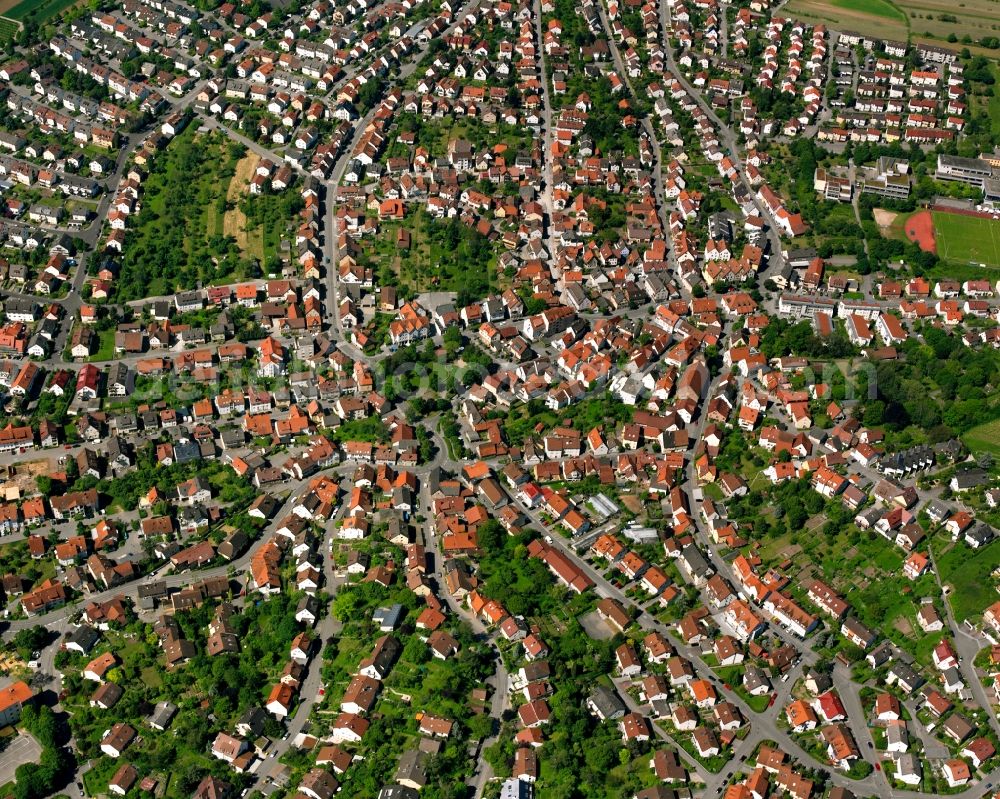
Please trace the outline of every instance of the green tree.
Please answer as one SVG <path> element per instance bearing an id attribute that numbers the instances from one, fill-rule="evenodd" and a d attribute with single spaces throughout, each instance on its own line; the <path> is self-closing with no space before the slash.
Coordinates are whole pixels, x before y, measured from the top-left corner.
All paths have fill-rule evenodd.
<path id="1" fill-rule="evenodd" d="M 12 640 L 13 645 L 24 659 L 29 659 L 32 652 L 41 649 L 47 642 L 49 634 L 45 627 L 40 625 L 35 625 L 31 627 L 18 630 L 15 634 Z"/>

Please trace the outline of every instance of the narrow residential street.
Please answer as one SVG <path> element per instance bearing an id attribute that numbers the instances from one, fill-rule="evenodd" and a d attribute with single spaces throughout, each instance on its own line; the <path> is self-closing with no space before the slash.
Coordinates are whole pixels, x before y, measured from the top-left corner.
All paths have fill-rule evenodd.
<path id="1" fill-rule="evenodd" d="M 982 457 L 994 432 L 1000 288 L 986 272 L 1000 256 L 1000 239 L 947 231 L 943 211 L 980 232 L 1000 217 L 1000 151 L 990 103 L 997 63 L 958 7 L 918 38 L 908 17 L 872 21 L 866 8 L 815 15 L 765 3 L 494 3 L 204 4 L 107 2 L 66 9 L 9 7 L 0 162 L 4 184 L 3 353 L 4 641 L 24 683 L 6 685 L 0 715 L 15 732 L 0 758 L 0 786 L 15 781 L 21 763 L 42 763 L 14 793 L 104 797 L 145 793 L 201 799 L 406 799 L 430 795 L 620 799 L 831 799 L 843 787 L 860 799 L 927 799 L 968 766 L 949 798 L 999 799 L 1000 740 L 993 666 L 975 667 L 1000 623 L 984 606 L 953 603 L 963 577 L 954 556 L 985 557 L 995 537 L 998 470 Z M 251 650 L 217 617 L 204 628 L 218 598 L 245 614 L 281 611 L 279 653 Z M 885 747 L 872 692 L 897 696 L 916 764 L 909 791 L 892 775 L 908 761 Z M 247 691 L 201 702 L 177 680 L 212 693 L 204 654 L 237 653 Z M 55 707 L 69 743 L 15 725 L 31 700 Z M 206 131 L 228 158 L 159 159 L 188 124 L 189 144 Z M 294 180 L 219 170 L 237 150 L 292 170 Z M 53 745 L 85 753 L 67 785 L 51 786 Z M 831 368 L 864 370 L 868 397 L 841 396 Z M 871 214 L 882 203 L 886 241 L 844 241 Z M 185 723 L 150 724 L 149 707 L 170 698 Z M 906 603 L 893 617 L 875 593 L 879 578 Z M 8 646 L 37 625 L 48 631 L 46 645 Z M 943 518 L 961 508 L 970 523 L 948 540 Z M 183 230 L 183 245 L 164 255 L 154 238 Z M 283 643 L 308 629 L 312 651 Z M 606 713 L 597 684 L 619 697 Z M 974 573 L 997 583 L 996 560 Z M 752 778 L 763 745 L 773 759 Z M 930 502 L 948 505 L 932 524 Z"/>

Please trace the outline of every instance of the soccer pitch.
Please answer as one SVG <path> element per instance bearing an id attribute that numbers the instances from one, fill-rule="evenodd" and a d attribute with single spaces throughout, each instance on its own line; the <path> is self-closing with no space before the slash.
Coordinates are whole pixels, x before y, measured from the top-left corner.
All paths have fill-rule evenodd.
<path id="1" fill-rule="evenodd" d="M 933 212 L 933 217 L 937 254 L 944 260 L 960 263 L 984 264 L 995 267 L 1000 266 L 1000 220 L 940 212 Z"/>

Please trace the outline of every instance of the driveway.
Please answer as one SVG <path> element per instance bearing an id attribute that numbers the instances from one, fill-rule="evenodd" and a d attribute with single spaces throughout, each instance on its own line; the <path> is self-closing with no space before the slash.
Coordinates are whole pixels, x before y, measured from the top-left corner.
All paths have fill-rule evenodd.
<path id="1" fill-rule="evenodd" d="M 42 753 L 42 746 L 31 736 L 23 732 L 17 736 L 3 751 L 0 755 L 0 784 L 5 784 L 14 780 L 15 772 L 18 766 L 31 762 L 38 762 Z"/>

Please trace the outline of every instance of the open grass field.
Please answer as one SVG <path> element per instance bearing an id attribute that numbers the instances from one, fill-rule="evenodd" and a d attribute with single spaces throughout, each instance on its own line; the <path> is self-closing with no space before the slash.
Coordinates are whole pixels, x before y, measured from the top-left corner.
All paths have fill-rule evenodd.
<path id="1" fill-rule="evenodd" d="M 959 263 L 984 264 L 988 266 L 1000 267 L 1000 220 L 996 220 L 955 214 L 933 212 L 935 236 L 938 254 L 942 259 Z"/>
<path id="2" fill-rule="evenodd" d="M 88 360 L 95 361 L 109 361 L 114 359 L 115 349 L 114 351 L 115 335 L 115 331 L 111 329 L 99 331 L 99 343 L 98 348 L 94 355 Z"/>
<path id="3" fill-rule="evenodd" d="M 879 231 L 883 237 L 903 241 L 907 241 L 905 224 L 910 214 L 892 212 L 881 209 L 874 209 L 874 214 L 876 222 L 879 226 Z"/>
<path id="4" fill-rule="evenodd" d="M 242 253 L 260 260 L 264 258 L 262 231 L 249 231 L 246 215 L 239 206 L 239 201 L 246 194 L 247 188 L 260 160 L 259 156 L 251 151 L 237 163 L 225 197 L 229 206 L 222 219 L 222 234 L 234 238 Z"/>
<path id="5" fill-rule="evenodd" d="M 934 545 L 935 560 L 942 583 L 953 588 L 948 598 L 957 621 L 980 615 L 984 609 L 997 600 L 997 593 L 991 574 L 1000 564 L 1000 543 L 995 541 L 971 556 L 971 551 L 962 541 L 953 545 L 949 540 L 945 545 L 938 544 Z M 935 541 L 945 541 L 940 538 Z"/>
<path id="6" fill-rule="evenodd" d="M 995 420 L 976 427 L 968 431 L 962 438 L 972 452 L 989 452 L 1000 456 L 1000 420 Z"/>
<path id="7" fill-rule="evenodd" d="M 944 39 L 953 32 L 959 39 L 967 34 L 976 40 L 996 32 L 998 28 L 998 16 L 997 7 L 993 0 L 969 0 L 959 3 L 949 2 L 949 0 L 897 0 L 895 5 L 907 14 L 910 29 L 914 39 L 927 40 L 927 34 L 938 40 Z"/>

